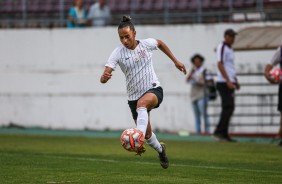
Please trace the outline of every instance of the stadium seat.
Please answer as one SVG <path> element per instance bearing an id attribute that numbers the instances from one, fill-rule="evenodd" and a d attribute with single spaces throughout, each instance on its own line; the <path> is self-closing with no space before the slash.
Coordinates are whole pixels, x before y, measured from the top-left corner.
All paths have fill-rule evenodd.
<path id="1" fill-rule="evenodd" d="M 147 12 L 152 10 L 153 8 L 153 0 L 143 0 L 143 1 L 140 8 L 141 11 L 147 11 Z"/>
<path id="2" fill-rule="evenodd" d="M 27 12 L 30 13 L 41 13 L 39 12 L 40 6 L 40 2 L 37 0 L 30 0 L 28 1 L 27 2 Z"/>
<path id="3" fill-rule="evenodd" d="M 7 0 L 5 1 L 1 1 L 0 7 L 1 13 L 5 13 L 9 14 L 13 13 L 14 7 L 13 1 L 11 0 Z"/>
<path id="4" fill-rule="evenodd" d="M 203 0 L 202 3 L 202 9 L 209 9 L 210 7 L 210 0 Z"/>
<path id="5" fill-rule="evenodd" d="M 133 11 L 139 11 L 142 3 L 142 0 L 132 0 L 130 5 L 130 9 Z"/>
<path id="6" fill-rule="evenodd" d="M 233 1 L 233 7 L 238 8 L 242 8 L 244 5 L 244 0 L 235 0 L 237 1 Z"/>
<path id="7" fill-rule="evenodd" d="M 110 9 L 113 13 L 117 12 L 122 13 L 126 13 L 124 12 L 129 13 L 130 11 L 130 0 L 108 0 L 108 4 Z"/>
<path id="8" fill-rule="evenodd" d="M 116 11 L 116 0 L 107 0 L 107 3 L 111 11 Z"/>
<path id="9" fill-rule="evenodd" d="M 244 3 L 244 7 L 251 7 L 255 6 L 256 2 L 256 0 L 245 0 Z"/>
<path id="10" fill-rule="evenodd" d="M 177 0 L 169 0 L 169 10 L 174 11 L 172 10 L 176 10 L 177 2 Z"/>
<path id="11" fill-rule="evenodd" d="M 178 10 L 187 10 L 188 5 L 188 1 L 186 0 L 179 0 L 176 7 Z"/>
<path id="12" fill-rule="evenodd" d="M 161 11 L 165 9 L 165 0 L 155 0 L 155 2 L 153 6 L 153 9 L 156 11 Z"/>
<path id="13" fill-rule="evenodd" d="M 210 8 L 215 9 L 219 9 L 223 8 L 222 5 L 222 4 L 221 0 L 213 0 L 211 4 L 210 2 L 210 6 L 209 4 Z"/>
<path id="14" fill-rule="evenodd" d="M 222 2 L 221 7 L 225 9 L 228 8 L 229 8 L 229 0 L 222 0 Z"/>
<path id="15" fill-rule="evenodd" d="M 188 5 L 189 10 L 197 10 L 198 6 L 198 4 L 197 0 L 189 0 Z"/>

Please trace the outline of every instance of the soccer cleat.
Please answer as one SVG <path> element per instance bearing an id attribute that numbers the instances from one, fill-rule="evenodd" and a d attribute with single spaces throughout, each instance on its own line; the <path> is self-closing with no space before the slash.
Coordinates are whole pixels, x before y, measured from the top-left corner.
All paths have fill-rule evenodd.
<path id="1" fill-rule="evenodd" d="M 282 148 L 282 138 L 278 144 L 278 146 L 281 146 Z"/>
<path id="2" fill-rule="evenodd" d="M 144 154 L 146 151 L 146 149 L 144 145 L 139 149 L 137 150 L 135 155 L 143 156 L 141 155 Z"/>
<path id="3" fill-rule="evenodd" d="M 166 147 L 164 143 L 160 143 L 162 147 L 162 151 L 163 152 L 159 153 L 160 165 L 165 169 L 167 169 L 169 167 L 169 163 L 168 159 L 166 155 Z"/>
<path id="4" fill-rule="evenodd" d="M 236 140 L 232 139 L 228 136 L 226 136 L 219 134 L 213 134 L 213 138 L 220 142 L 238 142 Z"/>

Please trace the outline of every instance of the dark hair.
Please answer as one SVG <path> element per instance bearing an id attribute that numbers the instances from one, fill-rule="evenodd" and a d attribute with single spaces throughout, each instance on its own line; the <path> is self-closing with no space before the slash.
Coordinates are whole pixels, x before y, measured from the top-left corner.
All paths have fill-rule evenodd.
<path id="1" fill-rule="evenodd" d="M 123 16 L 118 27 L 118 29 L 122 29 L 123 28 L 128 27 L 131 29 L 129 30 L 135 31 L 135 28 L 131 21 L 131 17 L 127 15 L 123 15 Z"/>
<path id="2" fill-rule="evenodd" d="M 191 61 L 193 64 L 196 58 L 197 60 L 197 58 L 201 60 L 201 62 L 204 62 L 204 57 L 199 54 L 195 54 L 195 55 L 191 57 Z"/>

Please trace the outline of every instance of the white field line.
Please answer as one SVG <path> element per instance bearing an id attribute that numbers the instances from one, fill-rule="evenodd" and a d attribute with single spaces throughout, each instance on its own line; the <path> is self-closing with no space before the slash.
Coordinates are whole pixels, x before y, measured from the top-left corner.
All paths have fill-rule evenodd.
<path id="1" fill-rule="evenodd" d="M 176 164 L 170 163 L 170 166 L 173 167 L 188 167 L 204 169 L 223 170 L 235 171 L 252 172 L 263 173 L 282 174 L 282 171 L 261 170 L 237 168 L 226 167 L 214 166 L 194 165 L 186 164 Z M 35 156 L 51 158 L 56 158 L 70 160 L 76 160 L 89 161 L 98 162 L 117 163 L 122 163 L 127 162 L 127 161 L 123 161 L 110 159 L 102 159 L 98 158 L 80 157 L 82 156 L 77 157 L 73 156 L 73 157 L 60 156 L 52 155 L 46 155 L 34 154 Z M 156 163 L 148 162 L 132 161 L 128 161 L 128 162 L 144 165 L 159 165 L 158 161 L 156 158 Z M 9 155 L 7 156 L 15 155 L 15 153 L 0 153 L 0 155 Z"/>
<path id="2" fill-rule="evenodd" d="M 223 167 L 215 166 L 207 166 L 183 164 L 170 164 L 170 166 L 175 167 L 189 167 L 207 169 L 222 170 L 239 171 L 250 172 L 265 173 L 282 174 L 282 171 L 261 170 L 248 169 L 238 168 Z M 54 158 L 54 157 L 58 158 L 67 159 L 81 160 L 88 161 L 104 162 L 113 163 L 117 163 L 126 162 L 124 161 L 123 161 L 108 159 L 90 158 L 86 157 L 68 157 L 56 156 L 52 156 L 48 155 L 47 157 L 49 157 L 49 156 Z M 156 163 L 148 162 L 133 161 L 129 161 L 129 162 L 143 165 L 159 165 L 158 160 L 156 160 Z"/>

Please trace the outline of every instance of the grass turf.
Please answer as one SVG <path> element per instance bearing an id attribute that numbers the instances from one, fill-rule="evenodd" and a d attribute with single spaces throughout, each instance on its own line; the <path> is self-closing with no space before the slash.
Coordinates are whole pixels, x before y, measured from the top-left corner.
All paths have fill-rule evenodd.
<path id="1" fill-rule="evenodd" d="M 208 183 L 246 183 L 250 184 L 267 183 L 281 183 L 282 179 L 282 148 L 272 144 L 242 143 L 232 143 L 177 141 L 165 141 L 167 146 L 167 151 L 170 161 L 170 167 L 165 170 L 160 167 L 157 153 L 152 149 L 147 146 L 147 151 L 142 157 L 136 156 L 132 153 L 125 151 L 121 146 L 118 138 L 98 138 L 62 136 L 28 135 L 0 135 L 0 184 L 13 183 L 19 184 L 36 183 L 80 183 L 84 184 L 127 183 L 157 184 L 170 183 L 176 184 L 181 183 Z"/>

